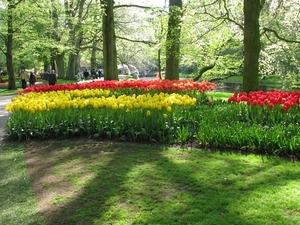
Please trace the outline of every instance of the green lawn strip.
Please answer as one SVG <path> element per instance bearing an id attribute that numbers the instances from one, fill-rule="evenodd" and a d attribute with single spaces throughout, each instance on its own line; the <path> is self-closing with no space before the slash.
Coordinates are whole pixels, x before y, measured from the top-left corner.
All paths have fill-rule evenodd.
<path id="1" fill-rule="evenodd" d="M 233 93 L 223 92 L 216 92 L 210 91 L 208 92 L 204 92 L 206 93 L 208 97 L 212 98 L 213 100 L 217 99 L 218 100 L 223 100 L 227 101 L 229 97 L 233 96 Z"/>
<path id="2" fill-rule="evenodd" d="M 4 96 L 17 95 L 18 93 L 18 91 L 22 91 L 24 89 L 19 88 L 16 90 L 9 90 L 6 88 L 2 88 L 4 87 L 0 88 L 0 96 Z"/>
<path id="3" fill-rule="evenodd" d="M 1 224 L 17 225 L 22 224 L 45 224 L 41 216 L 38 211 L 37 206 L 35 199 L 34 193 L 32 191 L 30 178 L 26 167 L 24 161 L 24 146 L 21 144 L 4 144 L 0 153 L 0 223 Z"/>
<path id="4" fill-rule="evenodd" d="M 64 204 L 63 210 L 57 214 L 56 220 L 49 223 L 56 224 L 63 216 L 65 224 L 196 224 L 236 224 L 240 225 L 269 224 L 279 224 L 284 225 L 299 224 L 300 218 L 300 202 L 299 181 L 300 171 L 299 164 L 273 158 L 263 159 L 259 156 L 230 153 L 210 152 L 200 150 L 174 149 L 164 147 L 114 143 L 108 148 L 101 146 L 93 148 L 80 148 L 80 146 L 66 146 L 57 144 L 52 156 L 53 172 L 59 179 L 69 183 L 77 194 L 75 199 L 70 196 L 56 196 L 50 204 Z"/>

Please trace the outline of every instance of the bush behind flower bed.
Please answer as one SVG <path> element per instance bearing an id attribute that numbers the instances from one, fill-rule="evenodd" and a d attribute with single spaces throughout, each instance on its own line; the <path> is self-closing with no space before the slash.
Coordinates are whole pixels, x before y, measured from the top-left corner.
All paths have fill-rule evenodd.
<path id="1" fill-rule="evenodd" d="M 285 154 L 298 155 L 300 150 L 300 132 L 299 123 L 300 119 L 299 108 L 299 92 L 290 92 L 291 96 L 285 93 L 275 100 L 270 97 L 280 96 L 278 92 L 265 98 L 263 92 L 255 93 L 255 99 L 252 92 L 249 96 L 244 93 L 236 94 L 229 99 L 229 103 L 222 101 L 214 101 L 206 96 L 204 92 L 213 88 L 209 82 L 196 87 L 196 84 L 188 82 L 184 84 L 169 81 L 149 84 L 132 82 L 126 83 L 109 82 L 106 88 L 104 83 L 95 83 L 78 89 L 74 86 L 57 86 L 55 92 L 48 86 L 38 90 L 30 90 L 34 92 L 55 94 L 59 90 L 64 90 L 66 95 L 70 94 L 70 90 L 80 90 L 79 94 L 87 102 L 85 106 L 59 108 L 31 112 L 28 110 L 20 109 L 13 112 L 8 124 L 9 131 L 7 135 L 13 139 L 33 139 L 66 138 L 74 136 L 92 137 L 102 139 L 115 139 L 127 141 L 142 142 L 186 143 L 191 138 L 196 139 L 202 146 L 234 148 L 244 150 L 250 150 L 266 154 L 278 155 Z M 191 97 L 198 99 L 196 104 L 189 103 L 185 104 L 177 102 L 174 98 L 170 98 L 171 106 L 161 107 L 141 102 L 128 110 L 129 105 L 123 106 L 120 102 L 114 107 L 100 107 L 96 109 L 89 103 L 91 98 L 100 98 L 100 96 L 89 96 L 92 89 L 103 90 L 110 90 L 109 96 L 123 96 L 124 92 L 128 96 L 144 93 L 152 101 L 152 97 L 162 92 L 175 92 L 183 96 L 187 94 Z M 75 101 L 79 101 L 78 97 L 71 97 Z M 29 101 L 31 94 L 24 100 Z"/>

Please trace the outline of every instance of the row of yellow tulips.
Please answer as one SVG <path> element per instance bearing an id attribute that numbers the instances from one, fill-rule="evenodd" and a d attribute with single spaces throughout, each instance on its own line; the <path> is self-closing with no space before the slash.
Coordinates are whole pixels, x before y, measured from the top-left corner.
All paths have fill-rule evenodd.
<path id="1" fill-rule="evenodd" d="M 104 107 L 114 109 L 116 110 L 125 108 L 127 112 L 134 108 L 155 109 L 161 110 L 163 108 L 170 112 L 173 104 L 178 105 L 193 105 L 196 103 L 196 99 L 186 95 L 181 95 L 177 93 L 169 94 L 160 92 L 162 93 L 151 95 L 149 94 L 126 96 L 128 95 L 122 95 L 118 97 L 111 96 L 109 90 L 97 89 L 90 90 L 86 89 L 87 90 L 54 91 L 41 93 L 33 92 L 15 97 L 10 104 L 6 105 L 6 110 L 12 112 L 20 110 L 24 110 L 33 113 L 37 111 L 44 111 L 58 108 L 62 109 L 71 108 L 83 108 L 87 107 L 100 108 Z"/>

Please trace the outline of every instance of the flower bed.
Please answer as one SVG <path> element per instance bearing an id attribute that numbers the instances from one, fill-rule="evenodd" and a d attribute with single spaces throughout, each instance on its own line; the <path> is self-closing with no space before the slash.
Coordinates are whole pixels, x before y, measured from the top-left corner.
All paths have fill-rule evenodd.
<path id="1" fill-rule="evenodd" d="M 7 110 L 13 112 L 8 122 L 8 136 L 14 139 L 28 139 L 65 138 L 73 136 L 85 136 L 104 139 L 116 139 L 130 141 L 142 141 L 172 143 L 185 143 L 191 138 L 195 138 L 202 146 L 226 147 L 263 152 L 269 154 L 290 154 L 297 155 L 300 150 L 299 105 L 300 92 L 266 92 L 236 93 L 225 102 L 209 99 L 204 92 L 215 89 L 216 85 L 208 82 L 178 81 L 159 80 L 153 81 L 144 81 L 140 80 L 128 81 L 101 81 L 88 83 L 32 87 L 27 88 L 7 106 Z"/>

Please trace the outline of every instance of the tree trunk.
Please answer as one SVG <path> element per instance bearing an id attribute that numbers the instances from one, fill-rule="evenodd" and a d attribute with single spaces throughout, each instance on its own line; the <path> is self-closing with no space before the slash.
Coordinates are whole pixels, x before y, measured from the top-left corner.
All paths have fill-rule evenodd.
<path id="1" fill-rule="evenodd" d="M 78 68 L 78 59 L 81 45 L 83 37 L 83 34 L 80 30 L 82 26 L 82 21 L 84 13 L 83 14 L 84 10 L 85 0 L 79 0 L 76 5 L 78 6 L 74 8 L 73 5 L 74 2 L 70 2 L 66 0 L 65 1 L 65 7 L 66 13 L 68 20 L 69 38 L 69 42 L 70 46 L 74 46 L 74 47 L 69 54 L 68 61 L 68 66 L 66 74 L 66 78 L 70 80 L 76 80 L 76 76 Z M 73 22 L 77 21 L 75 24 Z"/>
<path id="2" fill-rule="evenodd" d="M 64 53 L 59 53 L 59 54 L 57 53 L 55 57 L 55 58 L 57 69 L 58 78 L 62 79 L 65 78 L 65 74 L 64 61 Z"/>
<path id="3" fill-rule="evenodd" d="M 162 79 L 161 72 L 161 50 L 159 47 L 158 54 L 158 79 Z"/>
<path id="4" fill-rule="evenodd" d="M 103 28 L 103 56 L 104 66 L 103 64 L 104 70 L 104 79 L 107 80 L 118 80 L 117 58 L 116 41 L 115 29 L 114 18 L 113 8 L 114 2 L 113 0 L 103 0 L 101 1 L 104 12 L 103 17 L 102 30 Z"/>
<path id="5" fill-rule="evenodd" d="M 244 92 L 257 91 L 259 88 L 258 82 L 259 80 L 258 74 L 259 70 L 259 56 L 261 48 L 260 36 L 259 27 L 259 20 L 260 12 L 262 7 L 259 0 L 244 0 L 244 63 L 243 84 L 243 88 L 242 88 Z"/>
<path id="6" fill-rule="evenodd" d="M 76 73 L 77 75 L 76 71 L 77 55 L 72 52 L 70 54 L 69 52 L 68 62 L 68 66 L 66 78 L 69 80 L 76 80 Z"/>
<path id="7" fill-rule="evenodd" d="M 77 68 L 78 68 L 77 65 L 79 50 L 80 46 L 78 46 L 78 41 L 76 40 L 76 36 L 75 34 L 77 30 L 70 22 L 69 27 L 70 27 L 69 36 L 69 40 L 71 44 L 71 46 L 74 46 L 74 50 L 69 53 L 68 61 L 68 65 L 66 77 L 69 80 L 76 80 Z"/>
<path id="8" fill-rule="evenodd" d="M 7 32 L 8 30 L 6 46 L 7 47 L 6 58 L 7 70 L 9 79 L 8 80 L 8 89 L 10 90 L 14 90 L 16 89 L 16 85 L 14 73 L 13 62 L 13 56 L 12 52 L 13 48 L 13 13 L 14 5 L 13 5 L 10 0 L 8 3 L 8 11 L 7 26 L 8 24 Z"/>
<path id="9" fill-rule="evenodd" d="M 169 12 L 168 29 L 166 45 L 166 79 L 173 80 L 179 80 L 179 65 L 180 43 L 181 26 L 182 8 L 182 0 L 169 0 Z"/>
<path id="10" fill-rule="evenodd" d="M 97 42 L 93 42 L 92 46 L 91 59 L 91 63 L 90 61 L 91 65 L 91 69 L 97 69 L 96 61 L 96 57 L 97 47 L 96 49 L 97 45 Z"/>

